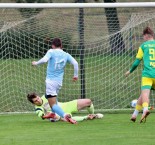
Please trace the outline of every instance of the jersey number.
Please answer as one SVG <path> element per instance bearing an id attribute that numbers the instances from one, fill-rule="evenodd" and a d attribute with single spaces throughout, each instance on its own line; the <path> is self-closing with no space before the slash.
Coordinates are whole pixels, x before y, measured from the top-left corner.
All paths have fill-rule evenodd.
<path id="1" fill-rule="evenodd" d="M 149 55 L 150 60 L 155 60 L 155 50 L 152 48 L 150 48 L 149 51 L 150 57 Z"/>
<path id="2" fill-rule="evenodd" d="M 65 62 L 62 58 L 62 60 L 58 61 L 55 62 L 55 70 L 59 70 L 63 68 L 65 66 Z"/>

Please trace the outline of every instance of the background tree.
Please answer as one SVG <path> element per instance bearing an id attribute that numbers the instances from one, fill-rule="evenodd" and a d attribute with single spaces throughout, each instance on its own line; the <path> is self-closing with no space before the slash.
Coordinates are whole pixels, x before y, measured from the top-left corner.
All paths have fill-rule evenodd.
<path id="1" fill-rule="evenodd" d="M 125 50 L 125 46 L 122 35 L 120 31 L 119 19 L 118 18 L 117 9 L 115 8 L 105 8 L 105 12 L 107 20 L 108 29 L 110 36 L 109 40 L 110 39 L 111 52 L 114 54 L 120 54 L 124 52 Z M 105 3 L 112 3 L 116 2 L 116 0 L 104 0 Z"/>
<path id="2" fill-rule="evenodd" d="M 41 8 L 22 8 L 18 9 L 21 13 L 22 16 L 26 18 L 28 18 L 33 15 L 38 13 L 44 9 Z M 16 3 L 52 3 L 52 0 L 16 0 Z M 30 13 L 27 13 L 28 10 Z"/>

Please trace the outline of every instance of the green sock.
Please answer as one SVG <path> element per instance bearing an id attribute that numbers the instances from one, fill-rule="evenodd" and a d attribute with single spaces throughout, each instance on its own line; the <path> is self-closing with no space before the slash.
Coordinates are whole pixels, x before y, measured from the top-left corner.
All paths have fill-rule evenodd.
<path id="1" fill-rule="evenodd" d="M 94 105 L 92 103 L 89 108 L 88 106 L 87 109 L 89 113 L 90 114 L 94 114 Z"/>
<path id="2" fill-rule="evenodd" d="M 154 107 L 153 106 L 149 106 L 148 109 L 149 110 L 154 110 Z"/>
<path id="3" fill-rule="evenodd" d="M 71 118 L 79 122 L 80 121 L 86 120 L 87 118 L 87 116 L 75 116 Z"/>

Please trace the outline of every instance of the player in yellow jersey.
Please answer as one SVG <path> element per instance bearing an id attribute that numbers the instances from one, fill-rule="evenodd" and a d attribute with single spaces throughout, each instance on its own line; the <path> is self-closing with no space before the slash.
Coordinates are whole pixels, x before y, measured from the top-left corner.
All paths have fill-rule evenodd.
<path id="1" fill-rule="evenodd" d="M 131 69 L 124 74 L 127 76 L 134 71 L 139 64 L 140 64 L 141 60 L 143 60 L 143 68 L 142 72 L 141 89 L 141 93 L 136 106 L 135 110 L 132 115 L 131 120 L 131 121 L 135 122 L 136 120 L 136 118 L 140 110 L 143 109 L 143 112 L 141 117 L 140 122 L 141 123 L 146 120 L 147 117 L 150 113 L 149 108 L 148 110 L 149 102 L 150 90 L 153 89 L 155 89 L 155 45 L 154 34 L 153 30 L 149 27 L 146 27 L 143 31 L 143 38 L 145 42 L 141 44 L 138 50 L 138 52 L 136 56 L 136 59 L 132 65 Z"/>
<path id="2" fill-rule="evenodd" d="M 89 99 L 79 99 L 75 100 L 67 102 L 58 102 L 58 105 L 62 108 L 64 112 L 69 114 L 72 115 L 73 113 L 77 113 L 79 110 L 87 108 L 89 115 L 83 116 L 73 116 L 73 119 L 77 121 L 81 121 L 90 119 L 101 118 L 103 117 L 103 114 L 97 113 L 99 114 L 94 114 L 94 107 L 92 101 Z M 65 119 L 60 117 L 60 116 L 56 114 L 51 112 L 51 109 L 49 105 L 48 101 L 44 95 L 41 97 L 35 93 L 33 92 L 34 93 L 29 93 L 27 96 L 28 101 L 30 101 L 33 105 L 34 103 L 35 109 L 35 113 L 36 111 L 37 116 L 43 119 L 48 119 L 52 122 L 59 121 L 59 120 L 63 121 L 67 121 Z"/>

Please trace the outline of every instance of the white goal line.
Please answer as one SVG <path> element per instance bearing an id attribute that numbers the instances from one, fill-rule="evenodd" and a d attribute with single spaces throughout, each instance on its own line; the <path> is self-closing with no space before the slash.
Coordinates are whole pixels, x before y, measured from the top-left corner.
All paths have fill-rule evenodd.
<path id="1" fill-rule="evenodd" d="M 138 7 L 136 8 L 141 7 L 155 7 L 155 2 L 135 2 L 127 3 L 129 2 L 126 2 L 122 3 L 0 3 L 0 8 L 91 8 L 95 7 L 97 8 L 101 8 L 118 7 L 116 8 L 123 7 L 121 8 L 126 7 Z"/>

